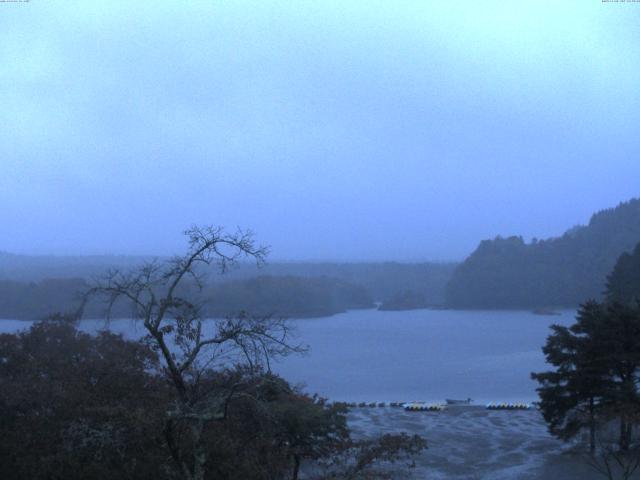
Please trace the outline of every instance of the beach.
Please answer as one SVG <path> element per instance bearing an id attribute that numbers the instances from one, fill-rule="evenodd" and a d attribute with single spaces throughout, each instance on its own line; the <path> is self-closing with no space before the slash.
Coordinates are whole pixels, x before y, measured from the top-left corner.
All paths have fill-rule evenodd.
<path id="1" fill-rule="evenodd" d="M 397 470 L 393 478 L 430 479 L 500 480 L 515 479 L 594 480 L 602 477 L 586 464 L 579 447 L 572 443 L 565 443 L 552 437 L 548 432 L 540 412 L 536 410 L 488 410 L 481 406 L 453 406 L 439 412 L 410 412 L 398 407 L 352 408 L 347 419 L 355 439 L 390 433 L 420 434 L 428 441 L 428 448 L 417 457 L 413 468 L 405 468 L 399 464 L 390 468 Z"/>

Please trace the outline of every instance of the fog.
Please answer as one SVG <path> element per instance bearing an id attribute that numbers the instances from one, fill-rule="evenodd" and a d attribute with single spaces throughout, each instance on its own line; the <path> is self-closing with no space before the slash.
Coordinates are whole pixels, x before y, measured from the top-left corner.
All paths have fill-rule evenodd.
<path id="1" fill-rule="evenodd" d="M 636 4 L 589 2 L 205 2 L 63 2 L 0 3 L 0 125 L 0 250 L 31 254 L 166 254 L 184 250 L 181 232 L 193 223 L 252 228 L 260 241 L 271 245 L 274 260 L 461 260 L 473 250 L 480 239 L 517 233 L 527 238 L 555 236 L 577 223 L 586 223 L 593 212 L 639 194 L 640 58 L 640 9 Z"/>

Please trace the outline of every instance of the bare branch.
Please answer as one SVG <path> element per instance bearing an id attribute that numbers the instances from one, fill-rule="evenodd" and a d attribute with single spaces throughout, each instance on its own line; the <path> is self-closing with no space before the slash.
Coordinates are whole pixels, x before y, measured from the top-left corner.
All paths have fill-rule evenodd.
<path id="1" fill-rule="evenodd" d="M 291 331 L 285 320 L 268 317 L 257 318 L 244 314 L 221 321 L 212 321 L 213 333 L 205 333 L 201 304 L 188 293 L 191 285 L 202 291 L 205 279 L 203 267 L 215 265 L 222 274 L 242 258 L 252 258 L 258 266 L 262 265 L 268 252 L 268 248 L 256 245 L 252 232 L 238 229 L 235 233 L 228 234 L 220 227 L 201 227 L 195 226 L 184 232 L 188 239 L 187 253 L 164 262 L 154 260 L 128 272 L 113 270 L 96 280 L 83 298 L 98 296 L 106 300 L 108 319 L 119 299 L 131 303 L 134 319 L 141 320 L 147 334 L 144 340 L 161 356 L 165 374 L 177 393 L 176 405 L 168 414 L 165 437 L 175 462 L 188 478 L 199 478 L 207 458 L 202 436 L 205 423 L 224 418 L 231 398 L 242 393 L 239 386 L 213 390 L 204 395 L 201 389 L 203 375 L 210 371 L 216 354 L 244 356 L 244 363 L 253 375 L 266 367 L 270 371 L 271 357 L 305 351 L 302 346 L 290 344 Z M 178 447 L 176 427 L 181 422 L 187 423 L 193 454 L 189 460 Z M 209 351 L 209 347 L 215 347 L 213 355 Z"/>

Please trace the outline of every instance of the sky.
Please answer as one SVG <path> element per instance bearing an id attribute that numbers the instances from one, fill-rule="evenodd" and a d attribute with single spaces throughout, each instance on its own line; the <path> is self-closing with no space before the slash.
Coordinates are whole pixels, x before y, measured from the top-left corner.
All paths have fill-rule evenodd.
<path id="1" fill-rule="evenodd" d="M 271 260 L 403 261 L 464 259 L 482 239 L 503 235 L 546 238 L 588 221 L 591 213 L 640 195 L 640 3 L 615 3 L 598 0 L 557 1 L 255 1 L 32 1 L 0 4 L 0 251 L 31 254 L 169 254 L 184 251 L 183 231 L 192 224 L 252 229 L 260 243 L 271 245 Z"/>

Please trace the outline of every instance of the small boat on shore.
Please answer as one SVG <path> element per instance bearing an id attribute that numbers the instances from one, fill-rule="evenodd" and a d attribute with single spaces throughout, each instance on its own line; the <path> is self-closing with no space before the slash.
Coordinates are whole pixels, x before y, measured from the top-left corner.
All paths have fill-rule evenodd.
<path id="1" fill-rule="evenodd" d="M 474 401 L 470 398 L 465 399 L 467 400 L 451 399 L 446 399 L 447 406 L 448 405 L 469 405 Z"/>

